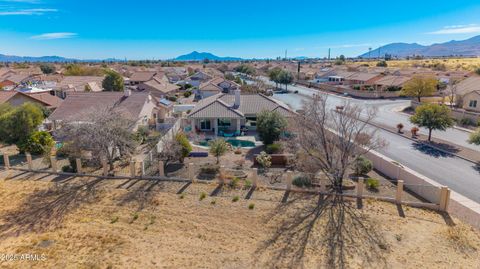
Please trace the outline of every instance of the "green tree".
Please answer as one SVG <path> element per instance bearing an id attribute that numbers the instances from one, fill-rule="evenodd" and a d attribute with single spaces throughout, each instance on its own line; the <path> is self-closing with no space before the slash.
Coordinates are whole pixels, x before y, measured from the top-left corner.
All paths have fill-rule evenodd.
<path id="1" fill-rule="evenodd" d="M 475 131 L 475 132 L 470 135 L 468 142 L 472 144 L 479 145 L 480 145 L 480 128 Z"/>
<path id="2" fill-rule="evenodd" d="M 102 83 L 102 87 L 107 91 L 122 91 L 124 88 L 124 82 L 123 77 L 119 74 L 113 71 L 108 71 Z"/>
<path id="3" fill-rule="evenodd" d="M 287 121 L 279 112 L 275 111 L 268 111 L 266 110 L 261 112 L 257 116 L 257 131 L 262 141 L 267 145 L 271 144 L 279 139 L 281 134 L 287 126 Z"/>
<path id="4" fill-rule="evenodd" d="M 26 142 L 30 136 L 44 120 L 44 115 L 42 110 L 39 105 L 29 102 L 17 107 L 13 107 L 9 105 L 4 105 L 0 106 L 0 140 L 6 143 L 19 145 Z"/>
<path id="5" fill-rule="evenodd" d="M 340 55 L 339 57 L 339 61 L 340 60 L 343 62 L 345 62 L 346 58 L 344 55 Z"/>
<path id="6" fill-rule="evenodd" d="M 276 83 L 276 88 L 278 88 L 278 77 L 281 72 L 282 72 L 282 68 L 278 67 L 273 67 L 275 68 L 270 69 L 268 73 L 268 75 L 270 80 Z"/>
<path id="7" fill-rule="evenodd" d="M 234 68 L 234 71 L 248 75 L 252 75 L 251 76 L 255 75 L 256 71 L 255 68 L 247 64 L 242 64 Z"/>
<path id="8" fill-rule="evenodd" d="M 412 79 L 405 83 L 402 91 L 404 95 L 412 97 L 416 97 L 418 100 L 418 102 L 421 102 L 421 97 L 428 96 L 432 95 L 436 90 L 436 89 L 438 82 L 434 77 L 433 77 L 414 76 Z"/>
<path id="9" fill-rule="evenodd" d="M 218 164 L 220 161 L 220 157 L 224 155 L 229 149 L 229 145 L 225 140 L 220 138 L 221 139 L 216 139 L 209 142 L 210 149 L 209 151 L 212 155 L 216 157 L 216 163 Z"/>
<path id="10" fill-rule="evenodd" d="M 56 69 L 54 65 L 52 64 L 41 64 L 40 67 L 41 71 L 45 74 L 50 74 L 54 73 Z"/>
<path id="11" fill-rule="evenodd" d="M 26 142 L 19 145 L 18 145 L 20 152 L 28 152 L 34 154 L 42 154 L 49 151 L 55 144 L 55 142 L 51 135 L 48 132 L 44 131 L 34 131 L 30 136 L 26 141 Z"/>
<path id="12" fill-rule="evenodd" d="M 448 128 L 453 126 L 454 122 L 450 115 L 450 111 L 448 107 L 444 105 L 432 104 L 423 104 L 416 108 L 415 113 L 410 119 L 411 122 L 418 125 L 418 126 L 425 127 L 429 130 L 428 141 L 431 141 L 431 134 L 433 130 L 439 130 L 444 131 Z"/>
<path id="13" fill-rule="evenodd" d="M 292 83 L 294 79 L 294 77 L 291 72 L 290 72 L 286 70 L 282 70 L 278 75 L 278 83 L 286 85 L 285 86 L 286 91 L 288 88 L 288 84 Z"/>
<path id="14" fill-rule="evenodd" d="M 476 69 L 475 72 L 476 74 L 480 75 L 480 67 Z"/>
<path id="15" fill-rule="evenodd" d="M 192 150 L 192 147 L 186 135 L 182 132 L 180 133 L 178 133 L 175 137 L 176 142 L 178 142 L 181 146 L 181 153 L 182 157 L 181 159 L 183 162 L 183 158 L 187 157 Z"/>

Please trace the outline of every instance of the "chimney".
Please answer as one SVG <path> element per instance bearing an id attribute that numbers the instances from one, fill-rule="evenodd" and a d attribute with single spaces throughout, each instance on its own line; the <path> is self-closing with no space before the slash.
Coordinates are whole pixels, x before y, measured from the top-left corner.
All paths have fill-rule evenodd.
<path id="1" fill-rule="evenodd" d="M 236 89 L 234 92 L 235 96 L 234 103 L 234 107 L 237 108 L 240 106 L 240 95 L 241 91 L 240 89 Z"/>
<path id="2" fill-rule="evenodd" d="M 125 89 L 124 92 L 124 97 L 128 97 L 131 96 L 131 90 L 129 89 Z"/>

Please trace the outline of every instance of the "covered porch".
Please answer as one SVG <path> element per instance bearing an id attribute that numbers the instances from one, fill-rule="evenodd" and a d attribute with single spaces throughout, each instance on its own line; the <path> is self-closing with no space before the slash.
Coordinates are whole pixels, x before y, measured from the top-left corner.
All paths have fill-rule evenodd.
<path id="1" fill-rule="evenodd" d="M 216 136 L 222 136 L 229 137 L 238 136 L 242 135 L 242 127 L 245 123 L 245 120 L 239 117 L 237 118 L 191 118 L 191 129 L 198 133 L 201 132 L 212 133 Z"/>

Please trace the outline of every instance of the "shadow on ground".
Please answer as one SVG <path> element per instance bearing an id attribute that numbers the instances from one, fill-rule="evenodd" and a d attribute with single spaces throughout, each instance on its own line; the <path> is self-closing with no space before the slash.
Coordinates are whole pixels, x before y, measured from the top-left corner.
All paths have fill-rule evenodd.
<path id="1" fill-rule="evenodd" d="M 42 232 L 52 228 L 58 227 L 62 222 L 66 215 L 76 209 L 81 205 L 94 202 L 97 197 L 97 186 L 101 179 L 84 179 L 74 183 L 68 183 L 56 184 L 48 189 L 35 191 L 16 209 L 6 213 L 1 217 L 0 234 L 0 238 L 12 236 L 17 236 L 24 233 L 31 232 Z"/>
<path id="2" fill-rule="evenodd" d="M 332 195 L 327 196 L 321 195 L 304 195 L 294 195 L 284 203 L 280 204 L 272 214 L 268 216 L 265 221 L 267 225 L 273 222 L 276 229 L 270 238 L 262 243 L 257 250 L 257 261 L 263 266 L 274 268 L 282 267 L 289 268 L 298 268 L 309 267 L 313 264 L 320 268 L 349 268 L 348 259 L 354 257 L 359 260 L 362 267 L 386 267 L 385 255 L 389 252 L 388 247 L 383 237 L 375 226 L 379 225 L 370 219 L 359 210 L 355 201 L 340 196 Z M 317 252 L 324 259 L 316 261 L 306 260 L 308 252 Z"/>
<path id="3" fill-rule="evenodd" d="M 452 153 L 441 151 L 421 142 L 417 142 L 413 143 L 413 148 L 423 153 L 431 156 L 436 158 L 445 157 L 451 157 L 449 158 L 455 157 L 453 153 L 454 153 L 458 152 L 459 151 L 455 147 L 451 147 L 451 150 L 443 149 L 452 152 Z M 437 146 L 436 144 L 433 146 Z M 444 147 L 439 147 L 442 148 Z"/>

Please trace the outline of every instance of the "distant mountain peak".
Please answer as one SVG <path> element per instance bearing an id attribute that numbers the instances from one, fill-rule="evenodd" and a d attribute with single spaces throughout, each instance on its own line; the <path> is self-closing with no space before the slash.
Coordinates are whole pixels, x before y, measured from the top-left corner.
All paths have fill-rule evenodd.
<path id="1" fill-rule="evenodd" d="M 242 58 L 232 57 L 220 57 L 208 52 L 203 52 L 193 51 L 191 53 L 179 56 L 174 59 L 177 61 L 202 61 L 206 59 L 213 61 L 238 61 L 242 60 Z"/>
<path id="2" fill-rule="evenodd" d="M 419 55 L 428 57 L 441 56 L 480 56 L 480 34 L 479 36 L 475 36 L 466 40 L 459 41 L 453 40 L 443 43 L 433 44 L 428 46 L 424 46 L 417 43 L 403 43 L 399 42 L 389 44 L 358 56 L 364 58 L 373 58 L 382 57 L 386 54 L 390 54 L 394 57 L 405 58 L 405 57 Z"/>

